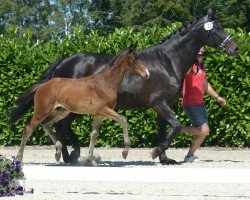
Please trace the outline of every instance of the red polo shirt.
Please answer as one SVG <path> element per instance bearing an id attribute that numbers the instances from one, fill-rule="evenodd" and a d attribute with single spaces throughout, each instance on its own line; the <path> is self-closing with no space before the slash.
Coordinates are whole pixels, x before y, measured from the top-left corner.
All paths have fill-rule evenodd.
<path id="1" fill-rule="evenodd" d="M 204 105 L 204 101 L 205 85 L 206 74 L 204 65 L 202 66 L 194 64 L 191 68 L 189 72 L 186 74 L 183 85 L 183 93 L 182 106 L 189 106 L 200 105 Z"/>

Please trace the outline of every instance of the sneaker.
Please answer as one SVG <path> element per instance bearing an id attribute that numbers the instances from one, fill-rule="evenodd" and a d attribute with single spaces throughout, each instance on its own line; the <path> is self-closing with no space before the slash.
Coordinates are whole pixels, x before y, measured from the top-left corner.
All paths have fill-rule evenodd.
<path id="1" fill-rule="evenodd" d="M 185 156 L 184 161 L 185 162 L 190 163 L 195 162 L 199 162 L 199 161 L 198 157 L 194 156 Z"/>

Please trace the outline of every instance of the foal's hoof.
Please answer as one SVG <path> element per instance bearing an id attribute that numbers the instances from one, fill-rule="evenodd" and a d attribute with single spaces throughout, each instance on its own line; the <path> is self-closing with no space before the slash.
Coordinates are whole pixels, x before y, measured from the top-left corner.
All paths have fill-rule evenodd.
<path id="1" fill-rule="evenodd" d="M 159 156 L 161 152 L 160 152 L 158 147 L 154 147 L 151 152 L 151 155 L 153 160 Z"/>
<path id="2" fill-rule="evenodd" d="M 56 151 L 55 158 L 58 163 L 59 161 L 61 156 L 62 150 L 62 145 L 60 141 L 57 141 L 55 147 L 56 147 Z"/>
<path id="3" fill-rule="evenodd" d="M 56 152 L 55 157 L 56 161 L 59 162 L 61 155 L 62 154 L 57 154 Z"/>
<path id="4" fill-rule="evenodd" d="M 88 160 L 87 158 L 87 166 L 97 167 L 98 165 L 95 160 Z"/>
<path id="5" fill-rule="evenodd" d="M 128 151 L 127 150 L 123 150 L 122 155 L 122 156 L 125 160 L 128 154 Z"/>
<path id="6" fill-rule="evenodd" d="M 20 156 L 17 155 L 15 159 L 15 161 L 20 161 L 18 162 L 22 163 L 22 158 L 24 157 Z"/>

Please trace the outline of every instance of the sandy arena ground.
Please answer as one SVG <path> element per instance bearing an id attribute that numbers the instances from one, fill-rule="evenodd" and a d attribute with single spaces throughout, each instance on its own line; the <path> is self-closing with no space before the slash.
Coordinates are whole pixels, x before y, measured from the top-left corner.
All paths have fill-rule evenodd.
<path id="1" fill-rule="evenodd" d="M 52 174 L 50 180 L 42 180 L 45 177 L 43 169 L 39 174 L 38 178 L 28 178 L 25 182 L 25 186 L 26 190 L 33 188 L 34 194 L 25 194 L 24 196 L 6 197 L 0 199 L 33 199 L 37 200 L 42 199 L 58 199 L 62 200 L 75 199 L 105 199 L 109 200 L 116 199 L 123 199 L 127 200 L 136 199 L 151 200 L 171 199 L 204 200 L 202 199 L 215 200 L 223 200 L 250 199 L 250 148 L 238 148 L 234 149 L 224 148 L 201 148 L 196 152 L 201 162 L 191 163 L 182 163 L 183 159 L 188 149 L 176 149 L 170 148 L 167 152 L 168 157 L 173 158 L 180 162 L 180 165 L 169 166 L 160 164 L 158 159 L 152 160 L 150 154 L 150 149 L 131 149 L 126 160 L 122 158 L 122 148 L 96 148 L 95 151 L 96 160 L 98 164 L 97 168 L 91 167 L 92 169 L 86 165 L 86 160 L 88 148 L 81 148 L 81 157 L 78 163 L 72 166 L 61 161 L 57 163 L 54 158 L 55 151 L 53 146 L 30 146 L 25 149 L 24 156 L 24 168 L 40 169 L 39 166 L 48 169 L 67 169 L 67 173 L 70 171 L 73 180 L 69 180 L 70 174 L 57 174 L 60 178 L 55 181 Z M 79 180 L 73 174 L 77 167 L 83 170 L 82 172 L 91 171 L 88 173 L 97 172 L 109 168 L 115 173 L 110 175 L 111 180 L 102 179 L 105 175 L 97 177 L 90 181 L 81 180 L 79 173 Z M 9 157 L 17 154 L 18 146 L 6 147 L 0 146 L 0 154 Z M 228 170 L 234 172 L 235 179 L 229 176 L 222 180 L 223 176 L 217 182 L 216 180 L 218 173 L 223 172 Z M 130 174 L 125 174 L 129 171 L 138 173 L 134 177 L 138 174 L 144 175 L 145 181 L 133 179 Z M 159 181 L 150 179 L 159 172 L 163 174 L 159 176 Z M 174 180 L 174 176 L 179 177 L 183 176 L 183 179 Z M 188 176 L 191 181 L 186 181 Z M 237 173 L 239 173 L 239 179 L 237 179 Z M 240 176 L 244 176 L 241 182 Z M 175 174 L 173 173 L 184 173 L 182 174 Z M 122 174 L 114 174 L 117 172 Z M 148 174 L 143 174 L 144 171 Z M 123 180 L 128 177 L 126 181 Z"/>

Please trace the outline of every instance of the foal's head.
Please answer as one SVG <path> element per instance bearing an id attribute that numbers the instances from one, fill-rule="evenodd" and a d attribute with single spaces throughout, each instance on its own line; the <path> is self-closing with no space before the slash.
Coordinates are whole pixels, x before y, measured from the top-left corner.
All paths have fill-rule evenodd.
<path id="1" fill-rule="evenodd" d="M 118 67 L 118 66 L 122 68 L 126 71 L 129 71 L 137 74 L 144 78 L 149 78 L 149 72 L 145 66 L 142 62 L 138 57 L 137 53 L 135 51 L 137 44 L 135 43 L 136 44 L 131 44 L 127 49 L 123 50 L 111 64 L 112 65 L 116 66 L 114 67 Z"/>

